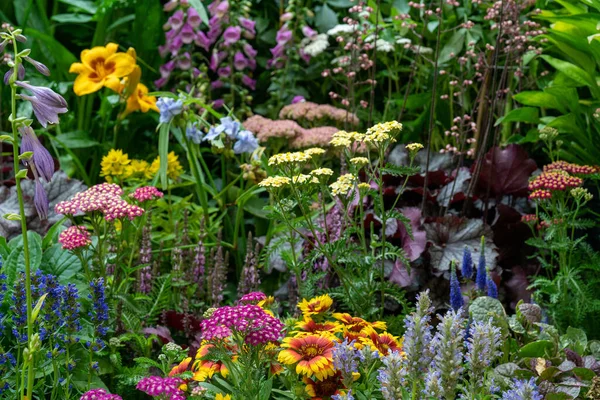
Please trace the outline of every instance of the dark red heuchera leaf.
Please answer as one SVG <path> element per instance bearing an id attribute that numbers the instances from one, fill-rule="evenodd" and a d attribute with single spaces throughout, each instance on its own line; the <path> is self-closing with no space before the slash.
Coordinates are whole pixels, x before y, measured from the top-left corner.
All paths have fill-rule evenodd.
<path id="1" fill-rule="evenodd" d="M 158 326 L 154 327 L 150 327 L 142 329 L 142 333 L 150 335 L 154 334 L 155 335 L 165 344 L 172 342 L 174 342 L 173 338 L 171 336 L 170 332 L 168 328 L 163 326 Z"/>
<path id="2" fill-rule="evenodd" d="M 482 165 L 478 181 L 478 188 L 480 191 L 487 192 L 488 185 L 490 185 L 490 194 L 494 197 L 500 197 L 504 195 L 523 196 L 528 196 L 528 181 L 530 176 L 538 168 L 536 163 L 521 146 L 515 144 L 511 144 L 503 149 L 495 147 L 489 150 L 482 161 Z"/>
<path id="3" fill-rule="evenodd" d="M 513 266 L 511 269 L 512 277 L 505 282 L 504 284 L 511 300 L 510 306 L 514 309 L 518 301 L 522 299 L 526 302 L 531 302 L 531 292 L 528 288 L 530 284 L 528 277 L 528 272 L 523 267 L 519 266 Z"/>

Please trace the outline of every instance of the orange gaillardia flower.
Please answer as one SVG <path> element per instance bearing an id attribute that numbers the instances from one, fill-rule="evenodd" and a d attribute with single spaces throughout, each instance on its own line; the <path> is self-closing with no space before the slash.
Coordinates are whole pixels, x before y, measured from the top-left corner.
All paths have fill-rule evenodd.
<path id="1" fill-rule="evenodd" d="M 215 373 L 220 373 L 225 379 L 229 373 L 229 371 L 225 365 L 225 364 L 219 361 L 214 361 L 202 359 L 208 355 L 210 350 L 214 345 L 205 343 L 201 345 L 197 352 L 195 361 L 192 367 L 193 376 L 193 380 L 202 382 L 212 377 Z"/>
<path id="2" fill-rule="evenodd" d="M 391 352 L 398 351 L 400 353 L 401 349 L 400 343 L 396 337 L 386 332 L 379 334 L 375 330 L 371 328 L 367 328 L 367 337 L 360 338 L 361 345 L 370 347 L 371 351 L 378 351 L 380 355 L 384 356 Z"/>
<path id="3" fill-rule="evenodd" d="M 332 336 L 336 333 L 341 331 L 342 327 L 340 324 L 334 321 L 325 321 L 321 323 L 315 322 L 311 317 L 305 317 L 304 320 L 299 322 L 295 326 L 300 330 L 294 332 L 296 337 L 309 336 L 309 335 L 318 334 Z"/>
<path id="4" fill-rule="evenodd" d="M 310 300 L 303 299 L 303 301 L 298 304 L 299 308 L 305 316 L 309 316 L 314 315 L 321 314 L 329 310 L 332 305 L 333 305 L 333 301 L 328 294 L 316 297 Z"/>
<path id="5" fill-rule="evenodd" d="M 296 373 L 310 377 L 314 376 L 320 381 L 334 375 L 333 354 L 333 350 L 334 344 L 332 340 L 323 336 L 314 335 L 301 338 L 294 338 L 288 337 L 284 339 L 282 346 L 284 349 L 278 354 L 278 361 L 284 364 L 289 365 L 297 363 L 296 368 Z"/>
<path id="6" fill-rule="evenodd" d="M 70 68 L 69 72 L 79 74 L 74 83 L 74 91 L 76 95 L 81 96 L 95 92 L 99 90 L 103 87 L 107 87 L 116 92 L 120 90 L 120 78 L 128 75 L 134 70 L 135 64 L 135 59 L 130 54 L 118 52 L 117 54 L 118 45 L 114 43 L 108 43 L 106 47 L 98 46 L 91 49 L 83 50 L 81 54 L 81 63 L 73 63 Z"/>
<path id="7" fill-rule="evenodd" d="M 307 377 L 304 378 L 303 381 L 306 385 L 305 390 L 308 395 L 311 396 L 311 400 L 319 400 L 328 399 L 332 396 L 340 393 L 340 389 L 344 387 L 342 381 L 341 373 L 338 372 L 332 376 L 327 378 L 322 381 L 314 380 Z"/>
<path id="8" fill-rule="evenodd" d="M 357 333 L 361 331 L 365 328 L 370 327 L 375 329 L 384 330 L 386 329 L 386 323 L 382 321 L 370 322 L 358 317 L 354 317 L 349 314 L 345 313 L 334 313 L 333 317 L 345 325 L 349 331 L 355 332 Z"/>
<path id="9" fill-rule="evenodd" d="M 169 374 L 170 377 L 184 373 L 187 370 L 192 359 L 191 357 L 187 357 L 177 365 L 173 367 Z"/>

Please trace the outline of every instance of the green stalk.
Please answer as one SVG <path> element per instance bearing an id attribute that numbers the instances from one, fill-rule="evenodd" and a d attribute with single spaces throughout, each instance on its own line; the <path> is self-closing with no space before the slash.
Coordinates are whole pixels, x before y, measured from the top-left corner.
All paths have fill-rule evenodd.
<path id="1" fill-rule="evenodd" d="M 24 260 L 26 280 L 25 285 L 26 293 L 27 315 L 27 324 L 28 342 L 30 346 L 33 335 L 32 310 L 31 277 L 31 271 L 27 232 L 27 227 L 24 208 L 24 201 L 22 189 L 20 185 L 21 179 L 18 174 L 19 170 L 19 138 L 16 119 L 17 117 L 16 107 L 17 93 L 17 87 L 11 78 L 11 116 L 10 120 L 12 128 L 13 138 L 13 159 L 15 178 L 15 184 L 17 191 L 19 206 L 19 211 L 23 241 Z M 29 353 L 30 360 L 23 360 L 24 366 L 29 364 L 27 383 L 27 395 L 22 397 L 25 399 L 33 399 L 33 394 L 34 374 L 33 353 Z M 20 62 L 19 58 L 17 57 L 18 49 L 16 40 L 13 35 L 12 39 L 15 57 L 15 62 L 13 75 L 15 79 L 18 75 L 18 66 Z M 28 347 L 32 350 L 31 346 Z"/>

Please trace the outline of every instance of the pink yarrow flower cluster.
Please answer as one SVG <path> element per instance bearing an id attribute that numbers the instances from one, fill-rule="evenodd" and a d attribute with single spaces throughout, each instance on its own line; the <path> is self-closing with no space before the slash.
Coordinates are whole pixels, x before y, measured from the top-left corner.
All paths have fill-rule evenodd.
<path id="1" fill-rule="evenodd" d="M 57 214 L 69 215 L 73 216 L 87 213 L 98 212 L 102 213 L 106 221 L 112 221 L 116 219 L 125 218 L 132 220 L 140 216 L 144 213 L 144 209 L 136 205 L 130 204 L 122 198 L 123 190 L 116 184 L 104 183 L 93 186 L 82 192 L 78 193 L 70 200 L 60 202 L 54 207 Z"/>
<path id="2" fill-rule="evenodd" d="M 255 304 L 259 303 L 259 302 L 267 299 L 267 296 L 262 292 L 251 292 L 239 298 L 239 302 L 242 304 Z"/>
<path id="3" fill-rule="evenodd" d="M 105 389 L 93 389 L 84 393 L 80 398 L 80 400 L 123 400 L 121 396 L 114 394 L 107 393 Z"/>
<path id="4" fill-rule="evenodd" d="M 90 234 L 85 226 L 72 226 L 60 233 L 58 241 L 61 243 L 63 249 L 68 250 L 73 250 L 89 246 L 91 243 Z"/>
<path id="5" fill-rule="evenodd" d="M 164 196 L 163 192 L 159 191 L 156 187 L 152 186 L 144 186 L 137 189 L 129 196 L 140 202 L 143 202 L 158 199 L 156 198 L 161 198 Z"/>
<path id="6" fill-rule="evenodd" d="M 162 396 L 169 396 L 167 398 L 171 400 L 185 400 L 186 398 L 183 392 L 178 388 L 183 382 L 182 378 L 170 377 L 164 378 L 156 376 L 150 376 L 140 380 L 136 386 L 137 389 L 153 397 Z"/>
<path id="7" fill-rule="evenodd" d="M 215 310 L 210 318 L 206 319 L 201 322 L 202 334 L 202 339 L 208 340 L 225 338 L 230 336 L 235 333 L 243 335 L 245 343 L 252 345 L 259 345 L 279 341 L 283 336 L 283 332 L 284 324 L 278 319 L 268 314 L 259 306 L 252 304 L 246 304 L 242 305 L 221 307 Z"/>

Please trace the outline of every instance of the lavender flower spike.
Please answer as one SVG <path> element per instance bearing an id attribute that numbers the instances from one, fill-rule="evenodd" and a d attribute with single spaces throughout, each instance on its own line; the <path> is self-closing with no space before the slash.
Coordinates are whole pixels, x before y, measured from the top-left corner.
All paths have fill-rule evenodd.
<path id="1" fill-rule="evenodd" d="M 343 381 L 346 387 L 350 387 L 354 379 L 352 374 L 358 372 L 358 365 L 360 357 L 359 353 L 354 345 L 354 341 L 348 342 L 348 338 L 341 343 L 334 343 L 333 356 L 333 362 L 336 369 L 341 372 Z"/>
<path id="2" fill-rule="evenodd" d="M 464 306 L 464 300 L 461 292 L 460 283 L 457 278 L 455 265 L 452 261 L 451 271 L 450 286 L 450 304 L 453 310 L 457 311 Z"/>
<path id="3" fill-rule="evenodd" d="M 485 250 L 485 239 L 483 236 L 481 239 L 481 251 L 478 264 L 476 278 L 476 284 L 478 289 L 482 292 L 485 290 L 487 273 L 486 267 Z"/>
<path id="4" fill-rule="evenodd" d="M 465 246 L 463 251 L 462 268 L 462 276 L 469 279 L 472 277 L 473 273 L 473 263 L 471 253 L 467 246 Z"/>
<path id="5" fill-rule="evenodd" d="M 475 383 L 482 383 L 485 369 L 491 365 L 502 353 L 499 349 L 502 344 L 502 338 L 500 328 L 494 326 L 491 318 L 488 322 L 477 321 L 472 324 L 469 329 L 469 336 L 466 340 L 467 351 L 465 358 L 469 368 L 471 381 Z"/>
<path id="6" fill-rule="evenodd" d="M 35 116 L 43 127 L 46 128 L 48 123 L 55 124 L 59 122 L 58 114 L 65 113 L 68 111 L 67 107 L 67 103 L 64 98 L 50 89 L 45 87 L 40 87 L 31 85 L 25 82 L 17 81 L 14 83 L 20 87 L 28 90 L 32 92 L 34 96 L 29 96 L 24 94 L 20 94 L 21 98 L 31 102 Z"/>
<path id="7" fill-rule="evenodd" d="M 31 152 L 33 153 L 31 160 L 37 171 L 47 182 L 50 182 L 54 173 L 54 162 L 52 157 L 48 151 L 40 142 L 33 129 L 29 126 L 21 126 L 18 128 L 22 138 L 20 153 Z"/>
<path id="8" fill-rule="evenodd" d="M 406 379 L 405 375 L 406 371 L 403 367 L 403 358 L 399 352 L 393 352 L 382 358 L 384 366 L 378 370 L 377 378 L 381 386 L 381 392 L 384 400 L 399 400 L 403 399 L 403 386 Z"/>
<path id="9" fill-rule="evenodd" d="M 542 400 L 543 396 L 539 393 L 538 388 L 535 382 L 535 378 L 531 378 L 529 381 L 525 380 L 514 380 L 514 389 L 512 389 L 502 393 L 501 400 Z"/>
<path id="10" fill-rule="evenodd" d="M 496 284 L 492 278 L 490 273 L 491 272 L 487 271 L 486 280 L 487 292 L 487 296 L 498 299 L 498 289 Z"/>
<path id="11" fill-rule="evenodd" d="M 417 298 L 417 307 L 415 312 L 405 318 L 405 324 L 406 330 L 404 340 L 403 349 L 405 353 L 403 360 L 403 366 L 412 381 L 419 379 L 423 371 L 429 366 L 432 357 L 428 345 L 432 339 L 431 327 L 430 322 L 432 309 L 431 305 L 431 301 L 428 295 L 428 291 L 424 291 Z"/>

